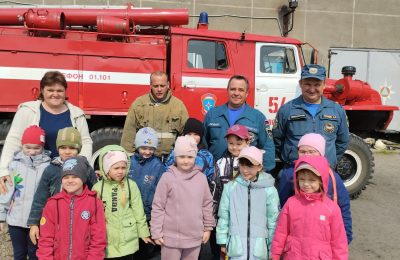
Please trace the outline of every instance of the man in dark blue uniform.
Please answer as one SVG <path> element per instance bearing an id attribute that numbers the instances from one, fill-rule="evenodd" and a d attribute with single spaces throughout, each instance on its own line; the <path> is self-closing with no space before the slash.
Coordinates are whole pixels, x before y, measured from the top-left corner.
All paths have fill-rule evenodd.
<path id="1" fill-rule="evenodd" d="M 277 114 L 273 128 L 273 135 L 277 154 L 285 164 L 280 174 L 280 178 L 278 187 L 278 191 L 282 207 L 290 196 L 294 195 L 293 182 L 293 165 L 299 153 L 304 155 L 304 151 L 298 150 L 298 145 L 299 141 L 305 134 L 312 133 L 320 134 L 319 137 L 324 139 L 319 143 L 323 143 L 324 153 L 318 155 L 324 155 L 328 160 L 333 170 L 337 162 L 344 153 L 347 148 L 349 140 L 349 131 L 345 112 L 341 106 L 327 99 L 323 95 L 323 91 L 325 83 L 326 72 L 324 67 L 312 64 L 304 67 L 302 71 L 302 77 L 299 83 L 302 92 L 301 96 L 287 103 L 280 108 Z M 352 240 L 352 221 L 350 209 L 350 201 L 348 193 L 340 177 L 337 173 L 332 172 L 329 182 L 328 196 L 335 200 L 334 197 L 337 196 L 337 202 L 341 210 L 349 244 Z M 312 156 L 315 150 L 311 145 L 306 145 L 302 149 L 309 150 L 305 153 Z M 333 186 L 336 185 L 336 194 L 335 194 Z"/>
<path id="2" fill-rule="evenodd" d="M 319 133 L 326 139 L 326 154 L 325 156 L 333 169 L 337 162 L 343 155 L 347 147 L 349 140 L 349 131 L 345 112 L 341 106 L 334 102 L 327 99 L 323 96 L 323 91 L 325 84 L 326 71 L 324 67 L 319 65 L 312 64 L 304 66 L 299 83 L 302 93 L 302 95 L 282 106 L 278 111 L 272 131 L 277 154 L 287 166 L 291 166 L 298 157 L 297 146 L 299 140 L 305 133 Z"/>
<path id="3" fill-rule="evenodd" d="M 236 124 L 242 125 L 246 126 L 251 137 L 251 145 L 266 151 L 264 154 L 263 162 L 264 170 L 269 171 L 275 167 L 275 152 L 274 145 L 271 134 L 268 134 L 269 126 L 265 116 L 259 111 L 246 104 L 246 99 L 248 95 L 249 85 L 247 78 L 239 75 L 235 75 L 229 80 L 227 89 L 228 93 L 228 101 L 226 104 L 212 108 L 206 115 L 204 120 L 205 132 L 205 138 L 209 147 L 209 151 L 213 154 L 215 161 L 221 158 L 227 149 L 227 143 L 225 139 L 225 135 L 228 128 Z"/>

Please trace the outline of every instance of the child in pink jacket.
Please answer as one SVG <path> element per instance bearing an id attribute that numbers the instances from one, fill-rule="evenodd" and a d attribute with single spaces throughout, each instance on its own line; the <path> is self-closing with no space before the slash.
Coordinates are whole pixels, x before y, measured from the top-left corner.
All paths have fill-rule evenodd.
<path id="1" fill-rule="evenodd" d="M 211 231 L 215 225 L 212 211 L 212 206 L 213 202 L 206 177 L 201 171 L 199 167 L 195 165 L 195 160 L 198 149 L 197 144 L 193 137 L 189 136 L 182 136 L 177 138 L 174 149 L 175 165 L 170 166 L 166 173 L 163 174 L 157 186 L 152 206 L 151 217 L 151 234 L 156 243 L 161 246 L 161 260 L 197 260 L 200 252 L 201 244 L 207 243 Z"/>
<path id="2" fill-rule="evenodd" d="M 347 240 L 341 213 L 339 206 L 327 197 L 326 193 L 328 189 L 329 171 L 329 165 L 324 156 L 301 156 L 295 163 L 294 185 L 295 195 L 289 198 L 280 215 L 272 244 L 272 250 L 271 259 L 278 260 L 282 257 L 286 260 L 295 259 L 348 259 L 348 247 Z"/>

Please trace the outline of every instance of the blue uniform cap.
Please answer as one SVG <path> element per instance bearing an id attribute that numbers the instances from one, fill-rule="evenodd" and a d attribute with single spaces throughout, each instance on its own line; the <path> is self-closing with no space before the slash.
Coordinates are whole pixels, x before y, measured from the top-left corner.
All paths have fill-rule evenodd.
<path id="1" fill-rule="evenodd" d="M 305 65 L 302 70 L 301 77 L 302 79 L 309 78 L 315 78 L 323 81 L 326 77 L 326 70 L 323 66 L 315 64 L 308 64 L 310 65 Z"/>

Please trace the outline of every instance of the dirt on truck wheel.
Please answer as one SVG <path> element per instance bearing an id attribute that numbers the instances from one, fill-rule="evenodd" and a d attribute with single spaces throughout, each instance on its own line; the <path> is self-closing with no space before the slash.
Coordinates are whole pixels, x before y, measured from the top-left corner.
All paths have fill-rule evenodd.
<path id="1" fill-rule="evenodd" d="M 122 128 L 114 127 L 109 127 L 107 128 L 102 128 L 94 131 L 90 134 L 93 142 L 93 153 L 92 157 L 90 161 L 91 164 L 94 168 L 95 170 L 99 169 L 97 160 L 100 154 L 100 149 L 107 145 L 114 144 L 119 145 L 122 135 Z"/>
<path id="2" fill-rule="evenodd" d="M 363 139 L 353 134 L 350 134 L 350 140 L 348 148 L 343 156 L 336 166 L 336 170 L 343 180 L 351 198 L 353 199 L 357 198 L 366 187 L 370 179 L 373 176 L 375 164 L 373 155 L 369 147 L 363 140 Z"/>

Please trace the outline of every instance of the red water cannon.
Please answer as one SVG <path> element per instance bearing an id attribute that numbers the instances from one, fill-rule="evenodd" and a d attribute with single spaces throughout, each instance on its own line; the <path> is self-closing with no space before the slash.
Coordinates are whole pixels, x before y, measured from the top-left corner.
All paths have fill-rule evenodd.
<path id="1" fill-rule="evenodd" d="M 327 83 L 324 92 L 330 99 L 342 105 L 346 105 L 350 106 L 357 105 L 382 105 L 380 94 L 375 90 L 366 82 L 358 80 L 354 80 L 353 77 L 356 72 L 356 68 L 353 66 L 346 66 L 342 68 L 343 78 L 336 81 L 332 84 Z"/>

